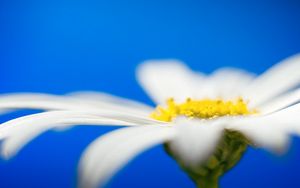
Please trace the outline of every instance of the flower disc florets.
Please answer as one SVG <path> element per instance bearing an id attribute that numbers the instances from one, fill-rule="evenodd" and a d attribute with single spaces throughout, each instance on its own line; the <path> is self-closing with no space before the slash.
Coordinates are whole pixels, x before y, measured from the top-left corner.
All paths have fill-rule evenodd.
<path id="1" fill-rule="evenodd" d="M 248 115 L 256 113 L 256 110 L 249 110 L 246 102 L 241 98 L 240 98 L 235 101 L 213 100 L 214 99 L 192 100 L 191 98 L 187 98 L 185 102 L 181 103 L 176 103 L 173 98 L 167 99 L 167 105 L 165 108 L 158 106 L 155 111 L 150 115 L 154 119 L 162 121 L 170 122 L 178 116 L 184 116 L 190 118 L 208 119 L 226 116 Z"/>

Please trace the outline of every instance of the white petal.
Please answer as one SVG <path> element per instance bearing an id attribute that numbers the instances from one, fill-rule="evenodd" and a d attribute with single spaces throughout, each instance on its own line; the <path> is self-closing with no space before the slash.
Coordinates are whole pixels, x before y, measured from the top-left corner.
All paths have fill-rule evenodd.
<path id="1" fill-rule="evenodd" d="M 82 109 L 83 107 L 66 99 L 60 98 L 62 99 L 53 99 L 49 100 L 39 99 L 26 100 L 22 101 L 14 100 L 5 100 L 0 102 L 0 109 L 8 110 L 15 109 L 31 109 L 50 110 L 67 110 L 78 109 Z"/>
<path id="2" fill-rule="evenodd" d="M 127 114 L 123 114 L 115 112 L 115 113 L 110 112 L 108 113 L 101 113 L 74 111 L 53 111 L 51 112 L 46 112 L 25 116 L 11 120 L 0 125 L 0 139 L 5 138 L 17 129 L 25 128 L 25 129 L 29 126 L 33 127 L 36 126 L 52 126 L 64 124 L 66 125 L 71 124 L 86 124 L 103 125 L 103 120 L 106 125 L 136 125 L 157 124 L 161 124 L 164 122 L 161 122 L 143 117 L 136 116 L 132 116 Z"/>
<path id="3" fill-rule="evenodd" d="M 71 96 L 60 96 L 44 94 L 23 93 L 17 94 L 8 94 L 0 96 L 0 110 L 2 110 L 0 113 L 4 113 L 14 109 L 29 109 L 52 110 L 92 110 L 101 112 L 112 111 L 125 112 L 133 114 L 140 115 L 148 116 L 153 109 L 153 108 L 147 106 L 140 103 L 123 99 L 116 97 L 98 93 L 93 93 L 91 92 L 87 93 L 78 93 Z"/>
<path id="4" fill-rule="evenodd" d="M 300 89 L 297 89 L 297 90 L 289 92 L 281 96 L 276 98 L 265 104 L 256 108 L 262 113 L 265 114 L 268 114 L 279 110 L 287 107 L 296 103 L 300 101 Z"/>
<path id="5" fill-rule="evenodd" d="M 54 103 L 56 104 L 49 104 L 50 101 L 62 101 L 61 97 L 49 94 L 35 93 L 13 93 L 11 94 L 4 94 L 0 95 L 0 104 L 1 114 L 8 112 L 12 109 L 17 108 L 22 108 L 27 109 L 25 108 L 44 109 L 60 109 L 61 105 L 56 102 Z M 46 104 L 44 106 L 42 103 L 43 100 Z"/>
<path id="6" fill-rule="evenodd" d="M 175 60 L 168 60 L 164 61 L 148 61 L 139 67 L 137 76 L 140 83 L 156 103 L 164 104 L 167 98 L 173 97 L 177 101 L 183 101 L 187 98 L 201 99 L 204 98 L 211 98 L 234 99 L 241 96 L 241 91 L 254 79 L 254 75 L 245 71 L 233 68 L 223 68 L 216 71 L 211 75 L 207 77 L 200 73 L 194 72 L 182 63 Z"/>
<path id="7" fill-rule="evenodd" d="M 4 113 L 6 110 L 23 109 L 30 109 L 51 110 L 79 110 L 88 109 L 92 108 L 91 104 L 85 104 L 82 102 L 75 100 L 71 99 L 70 97 L 54 95 L 37 93 L 19 93 L 15 94 L 7 94 L 0 96 L 0 108 Z M 103 109 L 98 109 L 101 110 Z"/>
<path id="8" fill-rule="evenodd" d="M 279 153 L 283 153 L 288 149 L 289 139 L 289 134 L 296 134 L 300 135 L 300 103 L 290 107 L 269 115 L 258 117 L 234 118 L 234 121 L 228 123 L 227 128 L 236 130 L 240 131 L 251 140 L 259 147 L 263 147 L 268 149 L 273 152 Z"/>
<path id="9" fill-rule="evenodd" d="M 41 126 L 43 127 L 28 127 L 28 129 L 23 129 L 22 132 L 17 132 L 13 133 L 7 138 L 2 141 L 1 148 L 1 156 L 5 159 L 9 159 L 16 155 L 23 147 L 33 139 L 36 137 L 49 129 L 49 127 Z"/>
<path id="10" fill-rule="evenodd" d="M 289 138 L 287 133 L 276 128 L 276 123 L 278 126 L 277 122 L 271 119 L 263 119 L 261 118 L 257 119 L 253 119 L 249 118 L 247 119 L 238 121 L 230 123 L 227 128 L 232 130 L 236 130 L 242 133 L 256 146 L 265 148 L 271 151 L 272 152 L 280 154 L 284 152 L 285 152 L 288 147 L 289 141 L 288 137 Z"/>
<path id="11" fill-rule="evenodd" d="M 6 159 L 9 159 L 13 157 L 27 144 L 32 140 L 44 132 L 52 128 L 59 128 L 63 129 L 70 128 L 70 126 L 79 125 L 118 125 L 116 126 L 123 125 L 132 125 L 130 124 L 115 120 L 104 119 L 82 118 L 72 118 L 70 119 L 64 118 L 62 124 L 51 124 L 51 121 L 46 124 L 35 124 L 37 119 L 35 118 L 30 120 L 34 123 L 30 124 L 30 121 L 24 121 L 23 124 L 15 125 L 17 124 L 11 125 L 15 128 L 7 130 L 5 135 L 2 135 L 3 140 L 1 146 L 1 156 Z M 59 117 L 58 120 L 59 122 Z"/>
<path id="12" fill-rule="evenodd" d="M 1 94 L 0 97 L 0 102 L 7 101 L 20 101 L 29 100 L 46 99 L 55 99 L 58 97 L 55 95 L 40 93 L 11 93 L 9 94 Z"/>
<path id="13" fill-rule="evenodd" d="M 266 102 L 274 97 L 279 95 L 295 87 L 300 84 L 300 54 L 293 56 L 272 67 L 260 76 L 249 85 L 243 92 L 243 96 L 247 96 L 247 98 L 251 100 L 250 103 L 253 107 L 255 107 L 265 102 Z"/>
<path id="14" fill-rule="evenodd" d="M 192 167 L 198 165 L 207 160 L 210 155 L 215 151 L 217 145 L 222 137 L 223 133 L 223 128 L 220 126 L 218 121 L 199 121 L 195 120 L 195 121 L 190 120 L 188 121 L 180 121 L 175 124 L 179 124 L 176 126 L 178 134 L 170 143 L 170 148 L 173 154 L 175 154 L 176 158 L 179 158 L 182 163 L 186 166 Z"/>
<path id="15" fill-rule="evenodd" d="M 298 134 L 300 137 L 300 115 L 299 117 L 300 111 L 300 103 L 297 104 L 281 110 L 275 113 L 271 114 L 265 117 L 276 121 L 277 128 L 280 129 L 291 134 Z"/>
<path id="16" fill-rule="evenodd" d="M 2 154 L 5 158 L 9 158 L 13 156 L 27 143 L 35 137 L 42 133 L 42 132 L 55 127 L 63 127 L 73 125 L 118 125 L 116 126 L 125 125 L 130 126 L 156 123 L 159 124 L 157 121 L 150 121 L 146 120 L 142 117 L 140 118 L 132 116 L 125 116 L 121 114 L 102 114 L 107 117 L 102 117 L 98 115 L 90 114 L 85 112 L 63 111 L 54 111 L 52 112 L 45 112 L 26 116 L 9 121 L 1 124 L 0 129 L 0 139 L 5 139 L 2 144 Z"/>
<path id="17" fill-rule="evenodd" d="M 254 78 L 254 74 L 252 74 L 243 70 L 238 69 L 234 68 L 222 68 L 217 70 L 206 79 L 204 83 L 203 89 L 198 93 L 201 93 L 203 98 L 221 98 L 226 100 L 227 99 L 235 99 L 239 97 L 241 97 L 241 92 Z"/>
<path id="18" fill-rule="evenodd" d="M 109 133 L 98 139 L 93 142 L 87 149 L 84 153 L 80 161 L 79 172 L 79 187 L 86 188 L 95 188 L 104 185 L 114 174 L 134 157 L 143 151 L 157 144 L 162 143 L 169 140 L 174 137 L 175 134 L 174 129 L 165 127 L 145 126 L 144 127 L 126 128 Z"/>
<path id="19" fill-rule="evenodd" d="M 79 92 L 74 92 L 69 94 L 73 100 L 76 99 L 77 101 L 81 101 L 81 103 L 88 104 L 98 108 L 103 108 L 120 111 L 125 111 L 136 114 L 143 115 L 147 115 L 147 116 L 153 111 L 153 107 L 151 107 L 145 104 L 135 101 L 115 96 L 105 93 L 89 91 L 81 91 Z"/>
<path id="20" fill-rule="evenodd" d="M 195 92 L 195 88 L 200 89 L 204 76 L 199 73 L 197 74 L 189 69 L 189 68 L 179 61 L 177 60 L 153 60 L 151 61 L 147 61 L 143 64 L 138 67 L 137 73 L 137 77 L 139 82 L 144 89 L 156 103 L 160 104 L 164 104 L 168 98 L 173 97 L 177 101 L 182 101 L 189 97 L 194 97 L 192 96 Z"/>

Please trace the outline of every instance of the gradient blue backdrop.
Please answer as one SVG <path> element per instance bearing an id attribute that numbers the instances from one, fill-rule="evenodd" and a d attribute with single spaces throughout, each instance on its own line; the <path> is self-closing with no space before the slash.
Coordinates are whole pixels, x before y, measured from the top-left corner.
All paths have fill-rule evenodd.
<path id="1" fill-rule="evenodd" d="M 157 58 L 177 58 L 186 62 L 193 69 L 208 72 L 222 66 L 232 66 L 246 69 L 256 73 L 260 73 L 280 60 L 300 51 L 300 2 L 287 0 L 277 1 L 227 1 L 227 3 L 214 1 L 178 0 L 169 1 L 163 0 L 151 0 L 147 1 L 135 0 L 124 1 L 120 0 L 99 1 L 85 0 L 47 0 L 43 1 L 27 0 L 1 0 L 0 5 L 0 93 L 25 91 L 34 92 L 44 92 L 60 94 L 76 90 L 90 90 L 103 91 L 152 104 L 135 80 L 135 67 L 143 60 Z M 98 127 L 77 127 L 65 132 L 50 131 L 40 136 L 23 149 L 18 156 L 9 161 L 0 161 L 0 187 L 66 188 L 75 186 L 77 163 L 83 150 L 92 140 L 110 129 Z M 237 167 L 226 175 L 221 182 L 221 187 L 226 188 L 242 187 L 246 188 L 259 187 L 300 187 L 300 140 L 293 137 L 293 146 L 286 156 L 278 158 L 265 151 L 250 149 Z M 193 184 L 177 166 L 175 162 L 165 154 L 162 147 L 158 146 L 138 156 L 115 177 L 108 187 L 145 187 L 171 187 L 192 188 Z M 21 114 L 28 114 L 28 110 L 0 118 L 1 122 Z"/>

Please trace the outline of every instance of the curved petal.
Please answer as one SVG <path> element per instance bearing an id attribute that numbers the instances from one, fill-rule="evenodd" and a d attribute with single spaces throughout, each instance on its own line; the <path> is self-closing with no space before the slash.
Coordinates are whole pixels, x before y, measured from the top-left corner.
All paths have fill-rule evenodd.
<path id="1" fill-rule="evenodd" d="M 241 132 L 247 137 L 256 145 L 259 147 L 263 147 L 268 149 L 273 152 L 277 153 L 281 153 L 285 152 L 288 147 L 289 141 L 289 134 L 296 134 L 300 135 L 300 118 L 299 114 L 300 110 L 300 104 L 297 104 L 290 107 L 269 115 L 259 117 L 255 117 L 235 118 L 235 120 L 229 123 L 226 128 L 236 130 Z"/>
<path id="2" fill-rule="evenodd" d="M 74 110 L 93 109 L 93 106 L 90 104 L 86 104 L 82 102 L 77 100 L 73 100 L 72 98 L 64 96 L 46 94 L 38 93 L 16 93 L 14 94 L 7 94 L 0 96 L 0 109 L 1 109 L 3 113 L 7 111 L 9 111 L 17 109 L 29 109 L 52 110 Z M 107 109 L 110 109 L 108 105 L 106 105 Z M 99 108 L 98 110 L 103 110 L 103 108 Z M 94 107 L 95 111 L 98 108 Z M 113 107 L 112 110 L 116 110 Z"/>
<path id="3" fill-rule="evenodd" d="M 143 126 L 145 127 L 138 127 L 126 128 L 111 132 L 101 137 L 93 142 L 87 149 L 84 153 L 80 161 L 79 168 L 79 187 L 86 188 L 95 188 L 100 185 L 104 185 L 114 174 L 134 157 L 143 151 L 157 144 L 165 142 L 173 138 L 175 134 L 174 129 L 167 127 Z"/>
<path id="4" fill-rule="evenodd" d="M 297 89 L 297 90 L 289 92 L 272 100 L 269 102 L 258 107 L 259 111 L 264 114 L 267 114 L 272 113 L 287 107 L 292 105 L 300 101 L 300 89 Z"/>
<path id="5" fill-rule="evenodd" d="M 22 108 L 47 109 L 45 110 L 52 109 L 58 109 L 65 108 L 65 106 L 63 106 L 56 101 L 62 101 L 62 98 L 58 96 L 49 94 L 37 93 L 13 93 L 11 94 L 4 94 L 0 95 L 0 109 L 1 109 L 0 113 L 2 114 L 10 111 L 13 109 L 18 108 Z M 55 102 L 51 104 L 50 101 L 55 101 Z M 44 102 L 47 104 L 42 104 L 42 102 Z"/>
<path id="6" fill-rule="evenodd" d="M 92 110 L 101 112 L 108 111 L 112 111 L 125 112 L 133 114 L 148 116 L 152 110 L 154 109 L 150 107 L 137 102 L 108 95 L 109 94 L 103 94 L 91 92 L 79 92 L 69 96 L 47 95 L 49 94 L 30 93 L 7 94 L 0 96 L 0 110 L 2 110 L 0 113 L 5 113 L 15 109 L 29 109 L 52 110 Z"/>
<path id="7" fill-rule="evenodd" d="M 226 100 L 235 99 L 239 97 L 241 97 L 241 91 L 254 79 L 255 75 L 251 73 L 236 68 L 232 68 L 226 67 L 227 68 L 222 68 L 217 70 L 206 79 L 204 83 L 203 89 L 198 93 L 201 93 L 203 98 L 221 98 Z"/>
<path id="8" fill-rule="evenodd" d="M 197 99 L 208 98 L 212 98 L 233 99 L 241 96 L 241 92 L 254 77 L 254 75 L 242 70 L 234 68 L 223 68 L 216 71 L 213 74 L 206 77 L 203 74 L 192 71 L 182 63 L 176 60 L 167 60 L 163 61 L 148 61 L 140 66 L 137 72 L 138 80 L 145 90 L 152 98 L 157 103 L 164 104 L 167 98 L 173 97 L 177 101 L 183 101 L 187 98 L 193 98 Z"/>
<path id="9" fill-rule="evenodd" d="M 9 94 L 1 94 L 0 97 L 0 102 L 9 100 L 10 101 L 21 101 L 28 100 L 45 99 L 56 99 L 58 96 L 50 94 L 38 93 L 11 93 Z"/>
<path id="10" fill-rule="evenodd" d="M 45 99 L 47 100 L 41 99 L 43 100 L 38 99 L 34 99 L 21 101 L 15 100 L 5 100 L 0 102 L 0 109 L 8 110 L 15 109 L 31 109 L 50 110 L 65 110 L 80 109 L 84 108 L 81 106 L 81 107 L 77 104 L 62 98 L 60 99 L 56 98 L 58 99 Z"/>
<path id="11" fill-rule="evenodd" d="M 82 118 L 74 118 L 70 119 L 64 119 L 64 124 L 52 124 L 49 121 L 48 124 L 35 124 L 35 122 L 31 125 L 29 121 L 25 121 L 21 124 L 14 128 L 13 131 L 11 128 L 5 135 L 1 135 L 3 140 L 1 146 L 1 156 L 6 159 L 9 159 L 15 156 L 25 145 L 38 136 L 44 132 L 52 128 L 64 128 L 76 125 L 114 125 L 118 126 L 123 125 L 132 125 L 130 124 L 115 120 L 104 119 Z M 30 121 L 34 121 L 37 119 L 33 119 Z"/>
<path id="12" fill-rule="evenodd" d="M 33 127 L 36 126 L 51 126 L 63 124 L 67 125 L 70 124 L 88 124 L 103 125 L 103 119 L 105 124 L 114 125 L 136 125 L 159 124 L 164 124 L 161 122 L 140 116 L 136 116 L 114 112 L 105 113 L 101 113 L 76 111 L 52 111 L 50 112 L 46 112 L 29 115 L 14 119 L 4 123 L 0 125 L 0 139 L 7 137 L 11 132 L 15 132 L 16 129 L 26 128 L 29 126 Z"/>
<path id="13" fill-rule="evenodd" d="M 215 151 L 216 147 L 223 135 L 223 129 L 219 121 L 210 121 L 188 120 L 190 121 L 185 120 L 181 120 L 175 124 L 177 124 L 176 128 L 178 133 L 174 139 L 169 142 L 169 148 L 173 155 L 182 163 L 186 166 L 192 168 L 202 163 Z"/>
<path id="14" fill-rule="evenodd" d="M 49 127 L 33 127 L 35 128 L 30 127 L 27 129 L 23 129 L 22 132 L 17 132 L 13 133 L 8 137 L 2 141 L 0 153 L 3 158 L 8 160 L 9 159 L 13 157 L 28 143 L 36 137 L 38 136 L 49 129 Z"/>
<path id="15" fill-rule="evenodd" d="M 116 125 L 118 126 L 123 125 L 130 126 L 151 124 L 154 123 L 159 124 L 159 122 L 146 119 L 142 117 L 130 116 L 114 113 L 102 114 L 102 116 L 96 115 L 92 113 L 83 112 L 67 111 L 53 111 L 51 112 L 45 112 L 21 117 L 1 124 L 0 129 L 0 139 L 5 139 L 2 144 L 1 151 L 2 149 L 2 154 L 5 158 L 9 158 L 15 155 L 24 145 L 37 136 L 43 132 L 52 128 L 57 127 L 62 127 L 76 125 Z"/>
<path id="16" fill-rule="evenodd" d="M 276 125 L 280 125 L 276 121 L 276 120 L 261 118 L 256 119 L 252 119 L 248 118 L 250 119 L 246 119 L 230 123 L 227 127 L 228 129 L 235 130 L 241 132 L 245 136 L 257 147 L 262 147 L 267 149 L 272 152 L 280 154 L 281 153 L 285 152 L 288 147 L 289 141 L 289 137 L 287 133 L 281 130 L 276 128 Z"/>
<path id="17" fill-rule="evenodd" d="M 282 129 L 280 130 L 287 132 L 291 134 L 296 134 L 300 135 L 300 115 L 299 117 L 300 111 L 300 103 L 299 103 L 286 108 L 281 110 L 275 113 L 271 114 L 265 117 L 274 120 L 279 123 L 277 124 L 279 125 L 276 128 Z"/>
<path id="18" fill-rule="evenodd" d="M 139 82 L 144 89 L 157 104 L 164 104 L 168 98 L 173 97 L 177 101 L 183 101 L 195 93 L 195 88 L 201 88 L 204 76 L 199 73 L 197 74 L 189 69 L 189 68 L 179 61 L 177 60 L 153 60 L 151 61 L 147 61 L 138 67 L 137 72 L 137 78 Z"/>
<path id="19" fill-rule="evenodd" d="M 244 90 L 243 95 L 247 97 L 250 101 L 252 106 L 255 107 L 283 93 L 284 93 L 300 84 L 300 72 L 299 74 L 300 66 L 300 55 L 298 54 L 284 60 L 276 65 L 272 67 L 263 74 L 256 79 Z"/>
<path id="20" fill-rule="evenodd" d="M 153 107 L 151 107 L 145 104 L 135 101 L 115 96 L 106 93 L 90 91 L 81 91 L 77 92 L 70 93 L 66 96 L 70 96 L 73 100 L 81 101 L 82 103 L 91 105 L 95 107 L 111 109 L 121 111 L 125 111 L 136 114 L 143 115 L 147 115 L 147 116 L 153 111 Z"/>

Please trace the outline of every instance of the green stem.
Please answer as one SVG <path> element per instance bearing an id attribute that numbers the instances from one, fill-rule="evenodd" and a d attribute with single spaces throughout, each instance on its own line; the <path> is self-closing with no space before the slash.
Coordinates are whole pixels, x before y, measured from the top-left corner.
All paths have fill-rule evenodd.
<path id="1" fill-rule="evenodd" d="M 247 148 L 248 144 L 250 144 L 248 140 L 239 132 L 226 130 L 223 137 L 218 146 L 214 154 L 210 156 L 205 163 L 200 164 L 196 166 L 190 167 L 185 166 L 183 162 L 181 161 L 179 156 L 174 155 L 167 143 L 165 146 L 165 149 L 169 155 L 175 159 L 179 163 L 180 167 L 184 170 L 195 183 L 198 188 L 218 188 L 219 178 L 223 176 L 226 172 L 234 167 L 239 161 L 243 155 Z"/>
<path id="2" fill-rule="evenodd" d="M 194 181 L 197 187 L 198 188 L 217 188 L 219 187 L 218 180 L 219 179 L 212 179 L 206 178 L 208 179 L 200 179 L 196 181 Z"/>
<path id="3" fill-rule="evenodd" d="M 211 170 L 207 168 L 207 166 L 205 167 L 200 167 L 196 170 L 185 169 L 185 170 L 189 176 L 194 182 L 196 184 L 197 188 L 218 188 L 219 178 L 223 175 L 222 171 L 218 170 Z"/>

